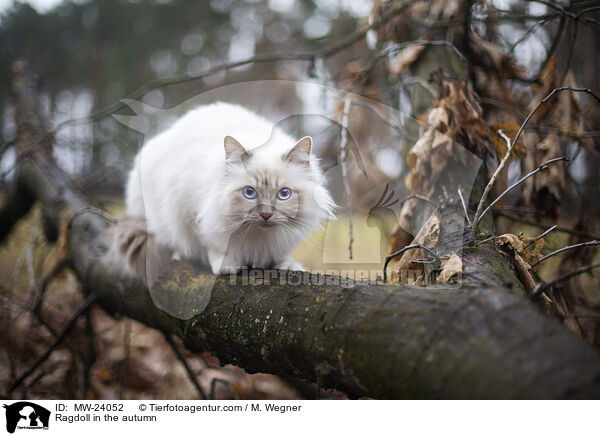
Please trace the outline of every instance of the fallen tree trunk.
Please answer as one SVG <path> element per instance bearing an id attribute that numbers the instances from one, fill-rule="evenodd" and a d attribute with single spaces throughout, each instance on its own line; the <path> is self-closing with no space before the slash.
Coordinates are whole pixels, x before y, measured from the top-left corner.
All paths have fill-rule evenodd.
<path id="1" fill-rule="evenodd" d="M 306 275 L 309 284 L 280 284 L 280 275 L 272 276 L 269 283 L 242 284 L 240 276 L 214 276 L 185 263 L 175 262 L 154 286 L 153 293 L 169 293 L 174 306 L 184 307 L 202 295 L 210 295 L 210 300 L 202 312 L 185 321 L 171 316 L 156 307 L 147 288 L 139 281 L 127 278 L 101 261 L 106 249 L 106 221 L 94 214 L 73 214 L 89 206 L 68 178 L 40 154 L 34 154 L 20 164 L 19 180 L 41 205 L 49 232 L 56 234 L 68 223 L 67 259 L 86 293 L 95 293 L 99 304 L 110 314 L 121 314 L 167 333 L 178 335 L 191 351 L 211 350 L 223 363 L 234 363 L 249 372 L 262 372 L 296 377 L 345 392 L 354 397 L 395 398 L 600 398 L 600 354 L 548 317 L 519 293 L 496 285 L 486 285 L 480 280 L 456 289 L 416 288 L 348 282 L 337 284 L 320 284 L 321 278 Z M 27 82 L 15 80 L 17 104 L 23 107 L 35 107 L 24 101 L 32 94 L 18 88 Z M 485 267 L 486 256 L 495 256 L 493 249 L 486 255 L 482 248 L 468 265 Z M 18 118 L 19 132 L 28 127 Z"/>

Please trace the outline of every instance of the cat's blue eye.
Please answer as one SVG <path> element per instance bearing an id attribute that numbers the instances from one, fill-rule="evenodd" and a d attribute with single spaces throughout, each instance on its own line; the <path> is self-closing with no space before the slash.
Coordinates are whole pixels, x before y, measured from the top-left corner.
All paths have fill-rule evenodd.
<path id="1" fill-rule="evenodd" d="M 292 191 L 288 188 L 283 188 L 279 190 L 277 194 L 277 198 L 281 200 L 286 200 L 290 198 L 292 193 Z"/>
<path id="2" fill-rule="evenodd" d="M 243 194 L 246 198 L 251 199 L 252 199 L 256 198 L 257 194 L 256 190 L 253 188 L 249 186 L 247 186 L 243 188 Z"/>

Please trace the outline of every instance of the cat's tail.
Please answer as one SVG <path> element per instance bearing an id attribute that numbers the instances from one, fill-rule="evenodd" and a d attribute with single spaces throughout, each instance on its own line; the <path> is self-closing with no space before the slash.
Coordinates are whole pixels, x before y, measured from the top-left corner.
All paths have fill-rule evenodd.
<path id="1" fill-rule="evenodd" d="M 156 242 L 155 236 L 147 232 L 146 220 L 140 217 L 124 216 L 118 219 L 117 223 L 111 226 L 108 231 L 109 248 L 105 256 L 105 262 L 113 268 L 118 268 L 127 275 L 142 280 L 147 286 L 151 286 L 156 280 L 161 271 L 161 266 L 166 264 L 170 256 L 170 250 Z"/>

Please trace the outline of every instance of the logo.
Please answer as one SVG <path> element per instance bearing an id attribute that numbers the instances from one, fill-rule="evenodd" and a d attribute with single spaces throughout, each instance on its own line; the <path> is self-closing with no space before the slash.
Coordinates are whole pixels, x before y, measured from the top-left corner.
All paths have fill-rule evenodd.
<path id="1" fill-rule="evenodd" d="M 4 405 L 6 417 L 6 428 L 9 433 L 14 433 L 16 429 L 48 429 L 50 416 L 51 412 L 43 407 L 31 402 L 23 401 L 8 405 Z"/>

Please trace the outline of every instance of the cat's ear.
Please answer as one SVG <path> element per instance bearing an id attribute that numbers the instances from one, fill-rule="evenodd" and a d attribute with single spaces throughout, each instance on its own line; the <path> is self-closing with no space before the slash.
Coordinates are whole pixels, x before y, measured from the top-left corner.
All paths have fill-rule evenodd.
<path id="1" fill-rule="evenodd" d="M 230 136 L 225 136 L 224 141 L 224 146 L 226 158 L 228 160 L 233 158 L 236 159 L 247 153 L 245 149 L 237 140 Z"/>
<path id="2" fill-rule="evenodd" d="M 230 136 L 226 136 L 224 140 L 224 145 L 226 157 L 226 161 L 237 164 L 241 163 L 245 166 L 252 155 L 240 144 L 237 140 Z"/>
<path id="3" fill-rule="evenodd" d="M 308 166 L 309 164 L 310 155 L 312 144 L 312 137 L 306 136 L 301 139 L 295 145 L 288 153 L 285 158 L 287 160 L 291 162 L 302 164 Z"/>

